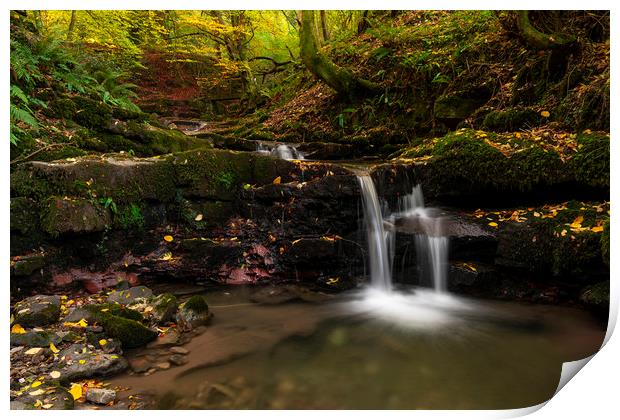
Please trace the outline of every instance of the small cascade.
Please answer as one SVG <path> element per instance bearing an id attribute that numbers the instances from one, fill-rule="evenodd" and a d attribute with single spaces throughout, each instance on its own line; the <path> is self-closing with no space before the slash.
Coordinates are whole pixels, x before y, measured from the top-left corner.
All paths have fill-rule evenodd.
<path id="1" fill-rule="evenodd" d="M 447 293 L 448 248 L 450 242 L 445 234 L 444 218 L 438 216 L 435 209 L 425 207 L 422 191 L 419 185 L 415 186 L 411 193 L 399 198 L 397 205 L 397 211 L 384 218 L 382 213 L 379 199 L 372 179 L 369 175 L 358 176 L 362 193 L 364 213 L 364 221 L 367 233 L 371 285 L 375 288 L 389 292 L 392 288 L 392 277 L 395 249 L 395 233 L 393 229 L 396 221 L 405 218 L 417 226 L 416 242 L 416 251 L 421 278 L 430 280 L 435 293 Z M 384 226 L 388 226 L 387 231 Z"/>
<path id="2" fill-rule="evenodd" d="M 278 157 L 285 160 L 303 160 L 305 159 L 304 155 L 300 152 L 293 146 L 288 145 L 284 144 L 280 144 L 272 148 L 267 147 L 260 142 L 257 145 L 257 152 L 264 154 L 268 154 L 272 156 Z"/>
<path id="3" fill-rule="evenodd" d="M 379 199 L 372 178 L 368 175 L 358 176 L 361 189 L 363 202 L 365 227 L 367 231 L 370 274 L 371 285 L 375 288 L 385 291 L 391 290 L 392 282 L 390 264 L 391 259 L 388 255 L 388 248 L 381 209 Z"/>

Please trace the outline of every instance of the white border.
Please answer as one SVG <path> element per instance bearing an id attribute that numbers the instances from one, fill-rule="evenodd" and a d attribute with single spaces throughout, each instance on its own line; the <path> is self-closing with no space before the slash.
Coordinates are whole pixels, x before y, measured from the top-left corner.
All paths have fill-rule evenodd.
<path id="1" fill-rule="evenodd" d="M 613 263 L 611 272 L 612 284 L 612 301 L 609 328 L 605 346 L 583 369 L 574 380 L 568 382 L 562 390 L 545 405 L 519 410 L 493 411 L 309 411 L 262 411 L 242 412 L 234 411 L 182 412 L 181 416 L 229 418 L 248 417 L 255 419 L 287 418 L 291 417 L 315 419 L 317 415 L 344 418 L 374 417 L 379 414 L 383 417 L 408 419 L 463 418 L 476 419 L 513 417 L 533 412 L 529 417 L 535 419 L 582 419 L 586 417 L 602 420 L 616 416 L 618 405 L 617 389 L 620 370 L 617 355 L 620 348 L 617 337 L 611 336 L 617 318 L 618 306 L 618 296 L 617 265 Z M 525 0 L 521 1 L 507 0 L 502 2 L 474 0 L 450 1 L 441 0 L 427 1 L 359 1 L 317 0 L 313 1 L 239 0 L 229 0 L 225 2 L 178 0 L 171 2 L 159 0 L 142 1 L 98 0 L 5 0 L 1 21 L 4 64 L 0 69 L 2 80 L 9 81 L 9 9 L 233 9 L 354 9 L 424 9 L 428 10 L 447 9 L 612 9 L 612 75 L 616 69 L 615 44 L 618 40 L 618 30 L 614 25 L 617 12 L 612 1 L 587 1 L 565 0 L 561 2 Z M 4 270 L 3 308 L 8 319 L 9 297 L 9 213 L 8 209 L 9 185 L 9 141 L 8 83 L 2 90 L 4 97 L 0 104 L 5 137 L 4 167 L 6 172 L 0 181 L 1 191 L 6 200 L 2 209 L 2 219 L 5 223 L 3 232 L 5 240 L 0 243 L 6 263 Z M 43 418 L 75 418 L 111 416 L 126 418 L 140 416 L 175 416 L 174 412 L 141 411 L 91 411 L 53 412 L 5 412 L 12 418 L 28 418 L 36 416 Z M 8 390 L 9 363 L 7 350 L 2 365 L 2 389 L 0 393 L 5 396 L 3 408 L 7 411 L 9 407 Z M 611 261 L 618 256 L 617 223 L 612 224 Z M 616 165 L 612 165 L 612 182 L 611 199 L 612 205 L 619 198 L 616 186 L 617 172 Z M 615 111 L 618 100 L 615 78 L 613 76 L 611 106 Z M 612 139 L 612 162 L 618 162 L 618 147 Z M 3 338 L 5 349 L 8 349 L 8 323 L 6 323 Z M 612 116 L 611 123 L 611 133 L 616 134 L 618 124 Z"/>

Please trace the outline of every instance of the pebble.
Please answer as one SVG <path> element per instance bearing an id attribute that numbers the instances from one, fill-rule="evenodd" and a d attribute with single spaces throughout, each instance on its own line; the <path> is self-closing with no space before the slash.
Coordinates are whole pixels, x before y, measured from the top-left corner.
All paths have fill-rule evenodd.
<path id="1" fill-rule="evenodd" d="M 180 354 L 174 354 L 170 356 L 168 360 L 173 364 L 177 366 L 180 366 L 185 364 L 188 363 L 188 358 Z"/>
<path id="2" fill-rule="evenodd" d="M 116 396 L 116 392 L 114 390 L 99 388 L 88 388 L 86 395 L 86 400 L 92 402 L 99 404 L 107 404 L 115 400 Z"/>
<path id="3" fill-rule="evenodd" d="M 148 371 L 151 367 L 152 366 L 151 362 L 144 357 L 140 357 L 138 358 L 134 358 L 129 361 L 129 364 L 132 370 L 137 373 L 140 373 Z"/>
<path id="4" fill-rule="evenodd" d="M 168 362 L 160 362 L 155 365 L 155 367 L 161 370 L 166 370 L 170 368 L 171 366 L 172 365 Z"/>
<path id="5" fill-rule="evenodd" d="M 189 349 L 188 351 L 185 347 L 177 346 L 176 346 L 169 348 L 170 352 L 177 354 L 185 355 L 189 353 Z"/>

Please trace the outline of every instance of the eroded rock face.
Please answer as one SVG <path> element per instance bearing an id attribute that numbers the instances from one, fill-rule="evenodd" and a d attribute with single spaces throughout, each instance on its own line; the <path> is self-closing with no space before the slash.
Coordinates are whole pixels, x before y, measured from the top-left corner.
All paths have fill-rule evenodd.
<path id="1" fill-rule="evenodd" d="M 75 234 L 97 232 L 103 231 L 111 222 L 111 217 L 108 210 L 102 206 L 86 199 L 61 197 L 49 198 L 44 208 L 42 218 L 42 228 L 49 234 L 53 236 L 72 233 Z"/>

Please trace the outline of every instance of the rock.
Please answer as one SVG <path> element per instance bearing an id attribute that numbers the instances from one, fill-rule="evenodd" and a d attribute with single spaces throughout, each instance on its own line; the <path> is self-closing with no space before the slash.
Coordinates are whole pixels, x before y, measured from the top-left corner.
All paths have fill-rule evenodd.
<path id="1" fill-rule="evenodd" d="M 177 298 L 173 295 L 169 293 L 164 293 L 166 294 L 161 294 L 155 297 L 150 301 L 150 305 L 153 309 L 151 312 L 151 316 L 154 321 L 158 324 L 162 324 L 173 320 L 176 313 L 178 307 Z"/>
<path id="2" fill-rule="evenodd" d="M 96 316 L 97 322 L 101 324 L 107 335 L 120 341 L 125 348 L 133 348 L 142 346 L 157 338 L 158 333 L 148 328 L 141 323 L 137 321 L 110 314 L 103 312 L 99 312 Z"/>
<path id="3" fill-rule="evenodd" d="M 185 364 L 189 362 L 188 361 L 187 357 L 180 354 L 174 354 L 169 357 L 169 359 L 170 363 L 174 364 L 176 366 L 180 366 Z"/>
<path id="4" fill-rule="evenodd" d="M 11 402 L 11 409 L 20 410 L 25 410 L 36 409 L 35 405 L 38 400 L 45 404 L 50 404 L 51 406 L 46 409 L 61 410 L 70 410 L 74 408 L 74 399 L 69 390 L 61 386 L 46 386 L 44 383 L 39 389 L 45 390 L 44 394 L 33 396 L 26 393 Z"/>
<path id="5" fill-rule="evenodd" d="M 14 308 L 15 318 L 15 323 L 19 324 L 26 327 L 33 327 L 51 324 L 57 321 L 60 316 L 60 296 L 55 296 L 37 295 L 23 300 L 17 303 Z"/>
<path id="6" fill-rule="evenodd" d="M 177 344 L 179 343 L 180 336 L 178 332 L 174 330 L 170 330 L 160 337 L 159 335 L 155 341 L 148 344 L 146 348 L 157 348 L 164 347 Z"/>
<path id="7" fill-rule="evenodd" d="M 177 323 L 181 331 L 190 331 L 196 327 L 202 325 L 206 325 L 209 321 L 212 315 L 209 310 L 208 304 L 203 296 L 197 295 L 192 297 L 184 303 L 180 305 L 176 317 Z"/>
<path id="8" fill-rule="evenodd" d="M 442 95 L 434 102 L 434 117 L 444 122 L 451 128 L 455 128 L 457 123 L 468 117 L 477 109 L 485 103 L 491 97 L 491 90 L 487 87 L 481 86 Z"/>
<path id="9" fill-rule="evenodd" d="M 121 304 L 122 305 L 129 305 L 133 303 L 139 299 L 148 299 L 153 295 L 152 290 L 144 286 L 136 286 L 127 290 L 119 291 L 118 290 L 111 293 L 108 297 L 108 302 Z"/>
<path id="10" fill-rule="evenodd" d="M 89 323 L 93 322 L 93 316 L 91 312 L 87 309 L 83 307 L 78 307 L 71 309 L 69 313 L 64 317 L 63 322 L 71 322 L 73 323 L 78 322 L 83 319 Z"/>
<path id="11" fill-rule="evenodd" d="M 185 355 L 189 354 L 189 350 L 188 350 L 184 347 L 178 346 L 174 346 L 169 349 L 169 351 L 175 354 Z"/>
<path id="12" fill-rule="evenodd" d="M 106 354 L 97 350 L 95 351 L 87 351 L 84 353 L 66 352 L 61 356 L 59 361 L 56 366 L 61 374 L 59 379 L 61 382 L 66 381 L 71 381 L 83 378 L 104 377 L 120 373 L 127 369 L 128 365 L 127 360 L 122 356 L 115 354 Z"/>
<path id="13" fill-rule="evenodd" d="M 138 358 L 133 358 L 129 360 L 129 365 L 134 372 L 139 373 L 143 373 L 149 370 L 152 366 L 152 362 L 149 361 L 148 358 L 144 357 L 136 357 Z"/>
<path id="14" fill-rule="evenodd" d="M 42 213 L 41 222 L 43 230 L 53 236 L 71 233 L 75 234 L 97 232 L 103 231 L 111 222 L 110 212 L 102 206 L 87 199 L 74 197 L 75 198 L 61 197 L 51 197 L 45 204 Z"/>
<path id="15" fill-rule="evenodd" d="M 609 315 L 609 300 L 610 286 L 609 281 L 604 281 L 599 283 L 585 287 L 580 293 L 579 300 L 588 307 L 596 314 L 606 320 Z"/>
<path id="16" fill-rule="evenodd" d="M 170 368 L 171 364 L 168 362 L 162 362 L 155 364 L 155 366 L 158 369 L 162 370 L 166 370 Z"/>
<path id="17" fill-rule="evenodd" d="M 98 388 L 88 388 L 86 395 L 86 400 L 98 404 L 107 404 L 114 401 L 116 397 L 116 391 L 110 389 Z"/>
<path id="18" fill-rule="evenodd" d="M 10 342 L 11 346 L 45 347 L 48 347 L 52 343 L 57 346 L 62 340 L 60 336 L 53 332 L 41 331 L 28 331 L 22 334 L 11 333 L 10 338 Z"/>
<path id="19" fill-rule="evenodd" d="M 46 262 L 46 258 L 44 254 L 33 254 L 29 255 L 23 256 L 16 260 L 11 261 L 11 274 L 15 276 L 29 276 L 35 271 L 40 269 L 44 266 Z"/>

